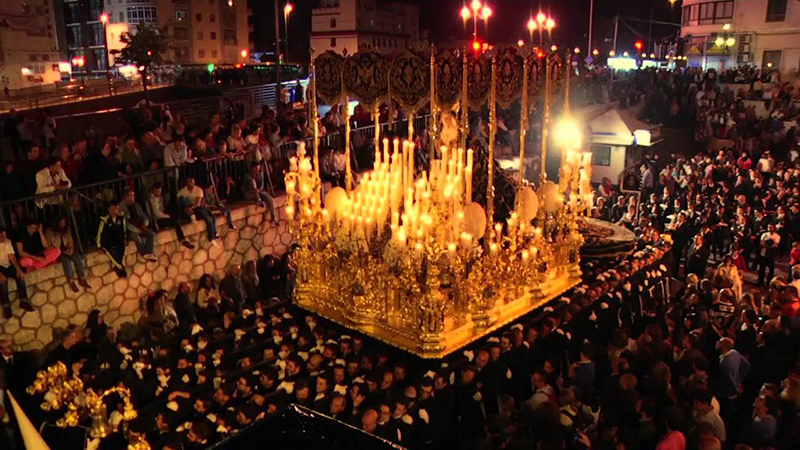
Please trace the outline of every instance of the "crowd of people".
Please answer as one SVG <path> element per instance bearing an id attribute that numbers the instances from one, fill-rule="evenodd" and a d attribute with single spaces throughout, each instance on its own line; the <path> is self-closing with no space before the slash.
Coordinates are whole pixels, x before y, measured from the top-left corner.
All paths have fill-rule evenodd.
<path id="1" fill-rule="evenodd" d="M 651 155 L 643 166 L 639 196 L 620 195 L 611 183 L 600 185 L 594 216 L 628 226 L 637 233 L 637 253 L 612 262 L 584 264 L 585 283 L 548 306 L 439 361 L 424 361 L 280 302 L 291 299 L 294 271 L 292 253 L 232 267 L 220 282 L 205 274 L 195 286 L 182 282 L 174 299 L 162 291 L 149 293 L 141 322 L 116 331 L 104 324 L 99 310 L 92 313 L 85 327 L 71 327 L 39 355 L 14 350 L 10 341 L 0 340 L 0 391 L 13 391 L 35 423 L 52 422 L 60 413 L 40 411 L 41 399 L 24 393 L 37 371 L 59 361 L 89 386 L 102 390 L 121 381 L 130 388 L 140 417 L 128 425 L 131 432 L 143 434 L 154 449 L 205 449 L 259 420 L 267 420 L 288 403 L 297 403 L 407 448 L 518 449 L 793 449 L 800 435 L 800 372 L 799 357 L 800 264 L 800 173 L 797 128 L 784 124 L 798 116 L 791 87 L 749 72 L 740 79 L 762 84 L 760 91 L 741 95 L 722 88 L 714 72 L 684 71 L 643 71 L 630 81 L 630 95 L 644 106 L 643 113 L 670 111 L 665 120 L 693 126 L 696 147 Z M 271 200 L 258 162 L 262 132 L 266 149 L 273 134 L 301 138 L 309 131 L 301 119 L 285 130 L 270 109 L 262 117 L 226 131 L 227 118 L 214 116 L 205 135 L 170 119 L 159 130 L 170 138 L 159 164 L 182 165 L 208 154 L 238 153 L 250 163 L 242 196 L 268 206 Z M 203 170 L 150 185 L 146 201 L 158 220 L 181 229 L 181 215 L 191 214 L 201 221 L 226 208 L 223 202 L 240 184 L 223 179 L 209 201 Z M 60 260 L 81 283 L 83 267 L 61 224 L 46 230 L 34 222 L 14 244 L 0 230 L 0 284 L 7 278 L 22 280 L 26 269 Z M 132 189 L 110 202 L 96 240 L 124 277 L 119 244 L 132 239 L 144 259 L 153 249 L 148 225 L 133 218 L 143 214 Z M 0 395 L 0 425 L 15 448 L 22 448 L 5 397 Z M 47 166 L 50 186 L 82 183 L 62 167 Z M 332 182 L 340 180 L 341 154 L 322 154 L 323 169 Z M 106 443 L 121 438 L 121 403 L 111 400 L 108 409 L 116 432 Z M 759 97 L 769 113 L 760 120 L 742 101 Z M 134 139 L 126 154 L 142 158 L 141 170 L 152 166 Z M 343 120 L 335 108 L 321 120 L 334 130 Z M 789 258 L 789 271 L 774 270 Z M 174 199 L 162 195 L 162 189 L 177 192 Z M 208 223 L 209 243 L 217 231 Z M 747 272 L 759 272 L 755 284 Z M 233 106 L 227 115 L 239 119 Z M 664 110 L 653 104 L 676 105 Z"/>

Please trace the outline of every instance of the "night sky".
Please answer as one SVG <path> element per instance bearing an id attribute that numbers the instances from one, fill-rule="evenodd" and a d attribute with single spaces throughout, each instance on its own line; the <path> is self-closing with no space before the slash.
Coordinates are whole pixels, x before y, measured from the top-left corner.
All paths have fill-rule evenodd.
<path id="1" fill-rule="evenodd" d="M 557 23 L 553 38 L 561 45 L 578 46 L 585 51 L 587 43 L 588 23 L 590 0 L 535 1 L 513 0 L 490 0 L 489 4 L 494 11 L 489 23 L 489 41 L 511 43 L 528 36 L 525 25 L 530 14 L 538 12 L 539 8 L 551 14 Z M 614 15 L 620 14 L 622 18 L 632 18 L 649 19 L 651 7 L 655 4 L 654 19 L 667 22 L 680 22 L 680 1 L 673 6 L 666 0 L 646 0 L 631 2 L 616 0 L 595 0 L 594 29 L 594 46 L 606 52 L 611 48 Z M 466 35 L 459 14 L 464 0 L 402 0 L 421 6 L 420 25 L 423 30 L 427 28 L 434 42 L 443 42 L 463 39 Z M 290 50 L 291 60 L 296 61 L 308 53 L 308 37 L 311 25 L 311 10 L 318 0 L 294 0 L 294 9 L 289 22 Z M 273 0 L 253 0 L 256 51 L 271 51 L 274 39 Z M 648 23 L 621 19 L 619 28 L 618 51 L 631 49 L 637 38 L 646 41 L 648 33 Z M 677 27 L 653 25 L 653 40 L 674 35 L 679 31 Z M 479 37 L 484 40 L 487 33 L 480 22 Z M 280 0 L 282 9 L 285 0 Z"/>

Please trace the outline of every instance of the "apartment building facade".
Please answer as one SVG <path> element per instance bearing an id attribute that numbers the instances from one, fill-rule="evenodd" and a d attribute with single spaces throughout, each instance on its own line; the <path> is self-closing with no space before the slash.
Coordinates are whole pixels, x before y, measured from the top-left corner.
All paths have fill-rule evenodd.
<path id="1" fill-rule="evenodd" d="M 377 4 L 376 0 L 321 0 L 319 6 L 312 10 L 312 22 L 311 47 L 316 55 L 331 50 L 340 54 L 352 54 L 360 50 L 370 49 L 386 54 L 407 48 L 413 48 L 419 46 L 419 6 L 399 2 Z"/>
<path id="2" fill-rule="evenodd" d="M 800 1 L 794 0 L 684 0 L 682 5 L 681 36 L 685 41 L 686 52 L 691 66 L 713 68 L 720 70 L 741 65 L 754 65 L 762 68 L 779 70 L 784 73 L 796 72 L 800 66 Z"/>
<path id="3" fill-rule="evenodd" d="M 47 85 L 61 80 L 63 71 L 68 72 L 69 68 L 64 66 L 61 60 L 55 32 L 54 15 L 52 0 L 2 0 L 0 4 L 0 89 L 13 90 Z"/>

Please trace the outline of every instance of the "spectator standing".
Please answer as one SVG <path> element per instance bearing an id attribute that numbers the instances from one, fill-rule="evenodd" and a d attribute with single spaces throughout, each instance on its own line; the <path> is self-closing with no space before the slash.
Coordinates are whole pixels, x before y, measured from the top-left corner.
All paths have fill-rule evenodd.
<path id="1" fill-rule="evenodd" d="M 120 278 L 127 278 L 127 272 L 124 266 L 124 259 L 128 224 L 126 218 L 120 212 L 119 204 L 116 200 L 112 200 L 107 207 L 108 214 L 101 217 L 96 239 L 97 247 L 102 249 L 108 257 L 115 271 Z"/>
<path id="2" fill-rule="evenodd" d="M 86 289 L 90 289 L 90 285 L 86 282 L 85 265 L 85 257 L 76 249 L 73 235 L 66 218 L 60 218 L 50 227 L 46 233 L 47 240 L 52 247 L 60 250 L 61 253 L 58 259 L 61 263 L 69 285 L 73 292 L 78 292 L 79 290 L 74 280 L 74 273 L 77 273 L 78 280 L 78 284 Z"/>
<path id="3" fill-rule="evenodd" d="M 25 275 L 15 255 L 14 247 L 8 238 L 5 229 L 0 228 L 0 304 L 1 302 L 5 319 L 11 319 L 12 313 L 9 295 L 9 288 L 8 283 L 9 279 L 13 279 L 16 285 L 17 295 L 19 299 L 21 308 L 27 311 L 32 311 L 34 310 L 28 301 L 26 286 L 24 282 Z"/>
<path id="4" fill-rule="evenodd" d="M 136 145 L 135 138 L 131 135 L 126 138 L 124 146 L 121 153 L 121 161 L 123 165 L 131 167 L 133 173 L 137 173 L 142 172 L 145 168 L 144 160 L 143 160 L 141 152 Z"/>
<path id="5" fill-rule="evenodd" d="M 71 189 L 72 184 L 69 178 L 61 167 L 60 160 L 54 158 L 49 161 L 47 166 L 36 173 L 36 195 Z M 37 207 L 48 209 L 52 216 L 57 210 L 62 199 L 62 196 L 52 196 L 45 199 L 37 200 Z"/>

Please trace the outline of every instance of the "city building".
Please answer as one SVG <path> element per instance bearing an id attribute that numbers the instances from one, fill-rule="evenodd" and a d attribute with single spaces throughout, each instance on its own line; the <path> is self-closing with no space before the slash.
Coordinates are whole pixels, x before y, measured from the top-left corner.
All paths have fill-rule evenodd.
<path id="1" fill-rule="evenodd" d="M 106 8 L 112 23 L 127 23 L 131 31 L 141 22 L 167 28 L 171 38 L 171 49 L 166 59 L 177 64 L 234 64 L 246 61 L 241 52 L 246 49 L 248 56 L 251 49 L 252 12 L 246 0 L 107 0 Z"/>
<path id="2" fill-rule="evenodd" d="M 63 71 L 69 72 L 68 65 L 61 64 L 58 45 L 55 36 L 52 0 L 1 0 L 0 5 L 0 89 L 13 90 L 48 85 L 61 80 Z"/>
<path id="3" fill-rule="evenodd" d="M 416 47 L 419 43 L 419 8 L 415 5 L 400 3 L 385 3 L 377 4 L 376 0 L 321 0 L 318 8 L 312 9 L 312 22 L 311 45 L 315 55 L 330 50 L 342 54 L 352 54 L 360 50 L 370 49 L 387 54 L 402 49 Z"/>
<path id="4" fill-rule="evenodd" d="M 104 12 L 104 5 L 103 0 L 54 0 L 54 5 L 58 43 L 62 59 L 71 63 L 73 76 L 77 78 L 94 77 L 105 77 L 108 67 L 108 55 L 104 27 L 101 17 Z"/>
<path id="5" fill-rule="evenodd" d="M 800 2 L 793 0 L 731 0 L 719 1 L 697 0 L 684 0 L 682 6 L 681 36 L 684 40 L 690 66 L 721 69 L 743 65 L 753 65 L 763 68 L 774 68 L 784 72 L 797 71 L 800 64 Z"/>

